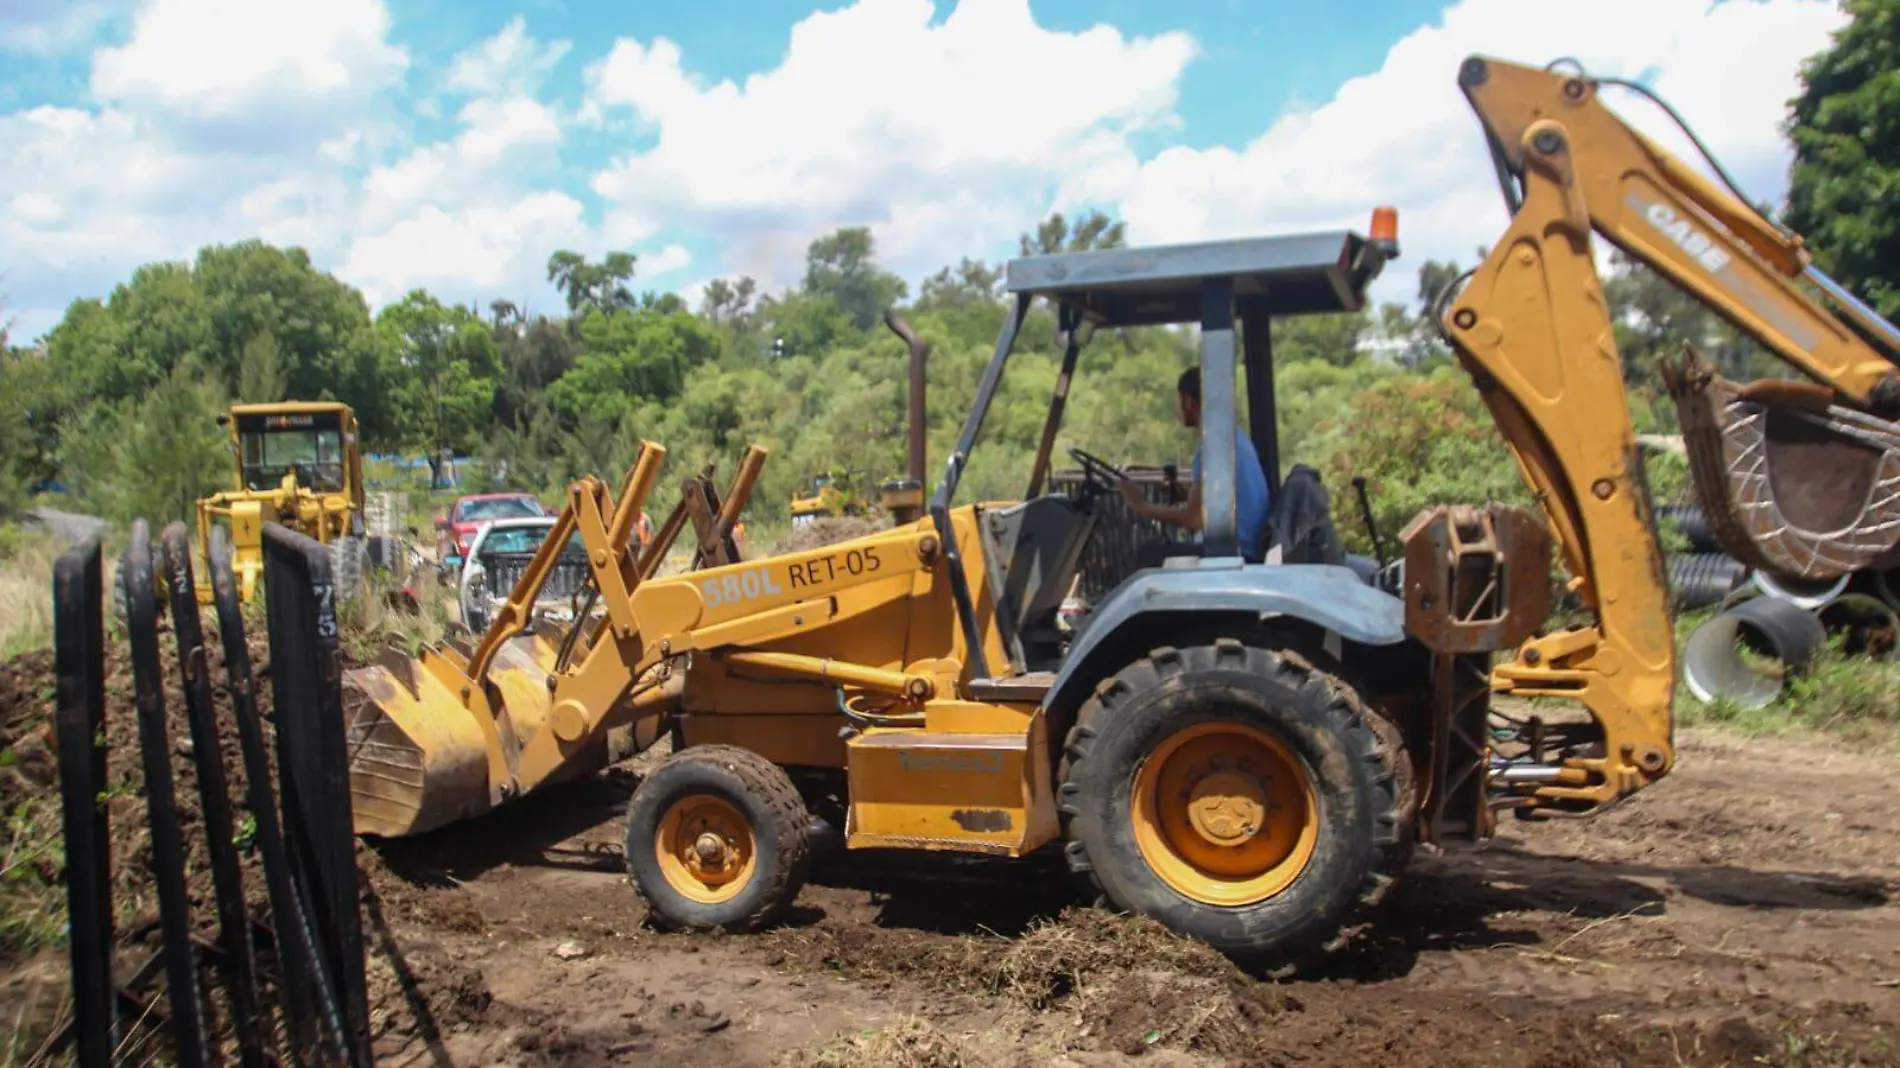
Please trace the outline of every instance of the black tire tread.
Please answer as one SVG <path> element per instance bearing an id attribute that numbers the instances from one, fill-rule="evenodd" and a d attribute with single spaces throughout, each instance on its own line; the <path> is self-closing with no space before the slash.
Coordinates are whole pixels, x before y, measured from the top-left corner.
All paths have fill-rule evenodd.
<path id="1" fill-rule="evenodd" d="M 775 862 L 759 876 L 767 880 L 767 889 L 756 907 L 739 919 L 718 925 L 734 933 L 749 933 L 771 925 L 782 916 L 809 874 L 811 859 L 809 837 L 810 819 L 802 798 L 786 771 L 754 751 L 731 745 L 711 744 L 687 748 L 671 755 L 653 775 L 660 775 L 668 765 L 702 764 L 719 769 L 737 779 L 741 789 L 762 802 L 772 826 L 778 846 Z M 678 923 L 666 916 L 641 886 L 633 867 L 633 851 L 629 848 L 626 859 L 632 883 L 654 923 L 666 929 L 702 928 L 710 926 Z"/>
<path id="2" fill-rule="evenodd" d="M 1162 645 L 1099 684 L 1080 708 L 1067 736 L 1057 771 L 1059 817 L 1065 837 L 1076 811 L 1071 784 L 1074 772 L 1088 760 L 1096 729 L 1091 725 L 1129 695 L 1158 686 L 1168 677 L 1202 669 L 1237 669 L 1279 681 L 1297 691 L 1305 703 L 1333 720 L 1355 755 L 1368 766 L 1374 793 L 1374 856 L 1349 908 L 1331 936 L 1276 948 L 1276 965 L 1265 969 L 1270 976 L 1283 978 L 1306 971 L 1342 950 L 1369 927 L 1391 897 L 1414 847 L 1415 784 L 1398 725 L 1372 711 L 1351 686 L 1317 667 L 1294 649 L 1251 646 L 1229 636 L 1183 650 Z M 1088 895 L 1098 907 L 1108 905 L 1108 894 L 1082 841 L 1069 839 L 1066 850 L 1070 870 L 1083 881 Z"/>
<path id="3" fill-rule="evenodd" d="M 332 578 L 338 605 L 355 600 L 364 594 L 368 560 L 367 540 L 363 536 L 345 534 L 330 543 L 330 551 L 332 567 Z"/>

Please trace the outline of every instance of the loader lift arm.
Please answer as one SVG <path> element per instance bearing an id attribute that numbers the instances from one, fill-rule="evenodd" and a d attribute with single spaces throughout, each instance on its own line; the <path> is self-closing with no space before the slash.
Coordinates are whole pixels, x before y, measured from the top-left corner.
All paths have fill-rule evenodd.
<path id="1" fill-rule="evenodd" d="M 1671 706 L 1675 681 L 1673 640 L 1661 551 L 1653 533 L 1609 310 L 1595 267 L 1591 231 L 1647 265 L 1818 383 L 1812 387 L 1777 383 L 1766 393 L 1797 397 L 1803 408 L 1872 428 L 1860 445 L 1900 442 L 1900 429 L 1884 419 L 1900 408 L 1899 346 L 1893 328 L 1812 267 L 1802 242 L 1626 124 L 1598 99 L 1603 79 L 1472 56 L 1460 70 L 1460 86 L 1482 122 L 1512 216 L 1510 225 L 1456 297 L 1441 294 L 1441 328 L 1483 396 L 1529 485 L 1545 511 L 1577 593 L 1597 623 L 1530 638 L 1490 673 L 1494 692 L 1567 698 L 1584 703 L 1602 729 L 1601 746 L 1568 751 L 1558 764 L 1505 783 L 1526 815 L 1587 810 L 1630 794 L 1665 774 L 1673 763 Z M 1807 560 L 1762 532 L 1731 525 L 1724 540 L 1737 555 Z M 1732 501 L 1719 456 L 1706 452 L 1693 471 L 1703 500 Z M 1892 528 L 1870 521 L 1869 552 L 1892 549 Z M 1698 388 L 1680 376 L 1670 382 L 1679 406 Z M 1803 291 L 1799 279 L 1825 292 L 1840 308 L 1831 310 Z M 1872 498 L 1858 506 L 1863 519 L 1884 505 Z"/>

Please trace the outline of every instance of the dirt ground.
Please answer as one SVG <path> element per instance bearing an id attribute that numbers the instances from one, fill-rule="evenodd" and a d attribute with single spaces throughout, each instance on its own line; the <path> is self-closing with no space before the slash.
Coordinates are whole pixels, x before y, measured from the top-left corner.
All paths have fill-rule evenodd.
<path id="1" fill-rule="evenodd" d="M 1283 983 L 1261 981 L 1148 923 L 1076 906 L 1060 873 L 1043 864 L 844 853 L 829 843 L 786 926 L 752 937 L 670 935 L 649 931 L 624 872 L 621 815 L 641 772 L 658 754 L 424 838 L 360 846 L 378 1064 L 410 1066 L 493 1065 L 870 1066 L 1350 1066 L 1843 1065 L 1900 1063 L 1900 907 L 1892 902 L 1900 869 L 1900 800 L 1890 788 L 1900 759 L 1816 743 L 1685 731 L 1677 771 L 1658 785 L 1595 820 L 1507 825 L 1483 848 L 1419 856 L 1390 917 L 1323 974 Z M 0 771 L 0 797 L 10 806 L 51 792 L 50 754 L 38 736 L 51 705 L 50 658 L 38 655 L 0 666 L 0 739 L 16 758 Z M 0 1013 L 58 1015 L 62 954 L 0 954 Z M 114 799 L 115 883 L 149 908 L 142 802 L 130 788 Z M 111 663 L 108 735 L 116 753 L 135 753 L 123 665 Z M 173 760 L 189 839 L 198 822 L 187 746 Z M 200 842 L 192 841 L 193 892 L 206 905 Z M 173 689 L 174 740 L 184 734 Z"/>
<path id="2" fill-rule="evenodd" d="M 1892 902 L 1900 859 L 1900 801 L 1889 788 L 1897 762 L 1819 745 L 1688 732 L 1677 772 L 1647 792 L 1592 821 L 1509 825 L 1482 849 L 1419 857 L 1398 907 L 1379 932 L 1323 975 L 1286 983 L 1261 982 L 1143 922 L 1072 907 L 1053 875 L 1026 863 L 931 863 L 828 851 L 785 928 L 750 937 L 665 935 L 647 931 L 622 867 L 619 814 L 639 772 L 625 769 L 463 827 L 366 852 L 378 953 L 378 1055 L 387 1064 L 968 1065 L 1459 1065 L 1900 1064 L 1900 910 Z"/>

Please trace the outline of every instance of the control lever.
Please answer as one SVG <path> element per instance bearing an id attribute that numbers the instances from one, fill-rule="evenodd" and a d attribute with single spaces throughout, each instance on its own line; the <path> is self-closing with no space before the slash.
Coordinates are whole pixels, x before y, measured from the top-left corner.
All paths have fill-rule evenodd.
<path id="1" fill-rule="evenodd" d="M 1365 477 L 1356 474 L 1352 479 L 1361 509 L 1363 521 L 1373 545 L 1374 553 L 1382 572 L 1388 564 L 1388 559 L 1383 542 L 1371 509 L 1367 492 Z"/>

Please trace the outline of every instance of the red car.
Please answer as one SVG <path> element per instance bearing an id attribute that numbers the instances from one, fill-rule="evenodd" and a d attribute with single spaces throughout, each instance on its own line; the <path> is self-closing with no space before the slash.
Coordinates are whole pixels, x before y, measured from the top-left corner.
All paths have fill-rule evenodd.
<path id="1" fill-rule="evenodd" d="M 470 541 L 483 523 L 500 519 L 542 517 L 550 514 L 537 498 L 528 493 L 498 493 L 465 496 L 457 499 L 445 516 L 436 520 L 438 558 L 444 571 L 459 569 L 466 555 Z"/>

